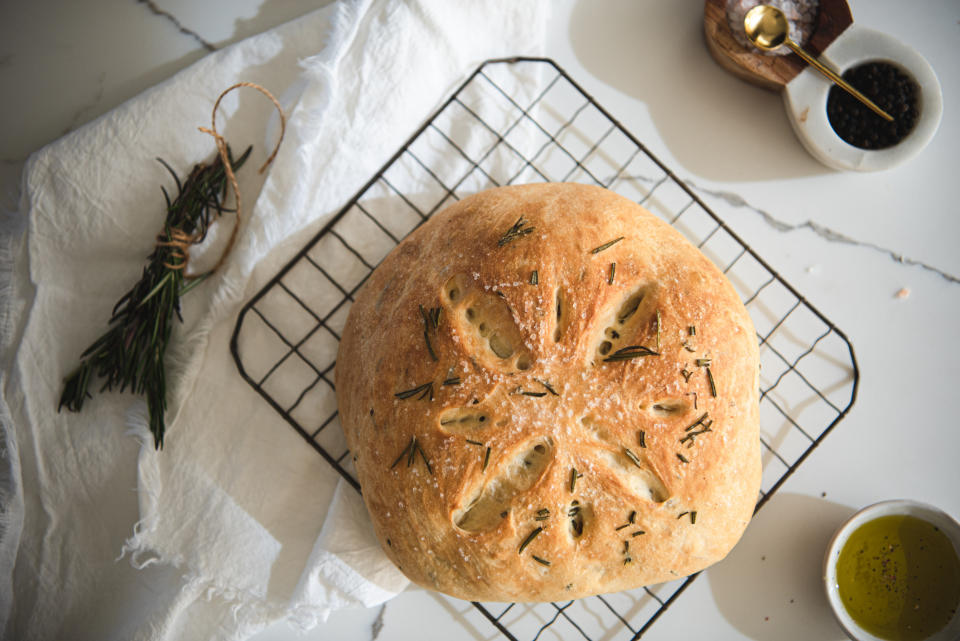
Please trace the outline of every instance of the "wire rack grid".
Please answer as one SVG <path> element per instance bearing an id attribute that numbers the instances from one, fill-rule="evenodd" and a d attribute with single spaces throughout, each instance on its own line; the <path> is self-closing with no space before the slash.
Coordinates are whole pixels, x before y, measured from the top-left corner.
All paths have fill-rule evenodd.
<path id="1" fill-rule="evenodd" d="M 487 61 L 476 70 L 386 164 L 241 310 L 230 345 L 241 375 L 318 453 L 356 488 L 360 490 L 337 416 L 333 374 L 338 343 L 353 297 L 380 261 L 411 231 L 449 203 L 488 187 L 517 183 L 567 181 L 597 184 L 635 200 L 682 232 L 724 272 L 742 298 L 756 326 L 761 354 L 760 403 L 763 476 L 758 510 L 846 414 L 855 401 L 859 375 L 853 349 L 844 334 L 787 283 L 694 193 L 550 59 L 513 58 Z M 522 641 L 549 639 L 627 640 L 639 638 L 686 588 L 696 575 L 673 582 L 561 603 L 521 604 L 472 604 L 507 639 Z"/>

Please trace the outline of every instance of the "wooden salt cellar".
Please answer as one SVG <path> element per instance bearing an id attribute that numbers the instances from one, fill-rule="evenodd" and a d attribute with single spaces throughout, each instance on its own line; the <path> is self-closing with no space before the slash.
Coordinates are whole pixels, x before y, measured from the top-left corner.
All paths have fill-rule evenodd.
<path id="1" fill-rule="evenodd" d="M 793 53 L 785 55 L 766 55 L 754 48 L 745 48 L 735 39 L 726 16 L 727 0 L 706 0 L 704 12 L 704 33 L 708 49 L 713 57 L 722 68 L 745 81 L 778 92 L 807 66 L 800 57 Z M 821 0 L 811 35 L 803 46 L 812 56 L 817 57 L 846 29 L 853 23 L 851 12 L 846 0 Z"/>

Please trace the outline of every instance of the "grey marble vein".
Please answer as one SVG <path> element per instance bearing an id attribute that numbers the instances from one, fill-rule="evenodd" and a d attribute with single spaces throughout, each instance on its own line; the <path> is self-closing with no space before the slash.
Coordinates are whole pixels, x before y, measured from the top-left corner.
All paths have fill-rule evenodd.
<path id="1" fill-rule="evenodd" d="M 921 261 L 908 257 L 897 251 L 871 242 L 861 241 L 839 232 L 814 221 L 808 220 L 798 224 L 790 224 L 779 220 L 769 213 L 750 204 L 740 196 L 732 192 L 711 190 L 697 185 L 692 181 L 686 180 L 693 189 L 717 198 L 736 208 L 745 208 L 760 216 L 763 221 L 778 232 L 787 233 L 803 229 L 808 229 L 827 241 L 865 248 L 885 254 L 895 261 L 901 264 L 918 267 L 936 274 L 950 283 L 960 284 L 960 276 L 954 275 Z"/>
<path id="2" fill-rule="evenodd" d="M 145 5 L 153 14 L 164 18 L 170 22 L 177 28 L 179 32 L 192 38 L 208 51 L 216 51 L 217 47 L 207 41 L 194 31 L 186 27 L 172 14 L 162 9 L 152 0 L 136 0 L 141 4 Z"/>
<path id="3" fill-rule="evenodd" d="M 384 616 L 387 605 L 385 602 L 380 608 L 375 619 L 372 624 L 371 629 L 371 641 L 376 641 L 384 626 Z"/>

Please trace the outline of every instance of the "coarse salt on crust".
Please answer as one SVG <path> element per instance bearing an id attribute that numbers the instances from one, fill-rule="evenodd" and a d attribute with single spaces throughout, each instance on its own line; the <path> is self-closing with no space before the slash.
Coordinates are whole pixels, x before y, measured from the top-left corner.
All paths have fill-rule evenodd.
<path id="1" fill-rule="evenodd" d="M 463 599 L 487 601 L 551 601 L 635 588 L 697 572 L 724 557 L 741 536 L 753 512 L 760 485 L 757 342 L 750 318 L 729 282 L 715 266 L 675 230 L 632 202 L 602 188 L 571 183 L 503 187 L 468 197 L 430 218 L 386 257 L 355 298 L 341 341 L 335 380 L 341 420 L 375 530 L 388 556 L 416 583 Z M 443 310 L 429 340 L 437 361 L 428 354 L 419 307 Z M 697 359 L 708 358 L 718 394 L 714 397 Z M 395 395 L 432 382 L 432 397 Z M 698 327 L 693 352 L 684 345 L 690 325 Z M 537 233 L 508 234 L 519 220 Z M 602 268 L 612 261 L 618 265 L 613 285 Z M 534 267 L 539 274 L 536 286 L 524 280 Z M 377 430 L 368 419 L 372 409 L 383 425 Z M 596 255 L 589 251 L 623 237 Z M 459 384 L 442 385 L 449 375 L 459 377 Z"/>

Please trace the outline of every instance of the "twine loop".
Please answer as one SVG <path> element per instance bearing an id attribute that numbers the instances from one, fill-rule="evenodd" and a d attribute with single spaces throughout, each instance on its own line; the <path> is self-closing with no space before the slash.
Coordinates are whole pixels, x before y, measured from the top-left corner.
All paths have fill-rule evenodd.
<path id="1" fill-rule="evenodd" d="M 220 94 L 213 107 L 210 127 L 198 127 L 199 131 L 211 135 L 214 139 L 226 176 L 233 191 L 236 203 L 234 225 L 226 246 L 215 265 L 210 269 L 202 274 L 188 277 L 194 279 L 208 276 L 220 268 L 233 248 L 241 222 L 242 206 L 240 188 L 230 159 L 226 141 L 216 128 L 216 116 L 220 103 L 227 94 L 239 88 L 247 87 L 257 90 L 271 101 L 280 115 L 280 135 L 272 152 L 257 172 L 262 174 L 275 158 L 284 137 L 286 120 L 284 112 L 278 101 L 269 90 L 257 84 L 249 82 L 239 82 L 229 87 Z M 178 229 L 171 229 L 166 236 L 159 236 L 157 247 L 172 247 L 171 256 L 176 261 L 172 264 L 164 263 L 165 268 L 175 270 L 185 270 L 190 259 L 190 247 L 200 241 L 202 236 L 198 234 L 188 234 Z"/>
<path id="2" fill-rule="evenodd" d="M 169 247 L 173 248 L 170 254 L 172 259 L 179 261 L 173 264 L 167 263 L 162 263 L 165 268 L 173 270 L 184 270 L 189 262 L 190 255 L 190 246 L 198 241 L 198 236 L 195 234 L 188 234 L 177 228 L 174 228 L 169 231 L 168 236 L 158 236 L 157 247 Z"/>

